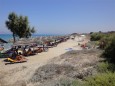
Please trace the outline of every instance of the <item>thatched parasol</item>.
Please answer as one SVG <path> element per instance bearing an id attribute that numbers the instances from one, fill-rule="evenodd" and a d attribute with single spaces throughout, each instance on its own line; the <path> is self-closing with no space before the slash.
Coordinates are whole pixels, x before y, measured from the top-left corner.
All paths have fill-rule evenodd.
<path id="1" fill-rule="evenodd" d="M 25 40 L 20 40 L 16 42 L 12 45 L 15 46 L 20 46 L 29 45 L 29 41 Z"/>
<path id="2" fill-rule="evenodd" d="M 0 44 L 7 43 L 8 43 L 8 42 L 0 38 Z"/>

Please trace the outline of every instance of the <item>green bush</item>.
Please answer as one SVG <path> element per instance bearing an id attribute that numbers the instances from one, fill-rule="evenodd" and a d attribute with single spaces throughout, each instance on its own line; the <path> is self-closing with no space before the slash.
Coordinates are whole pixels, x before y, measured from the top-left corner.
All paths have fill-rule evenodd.
<path id="1" fill-rule="evenodd" d="M 111 63 L 106 62 L 103 62 L 99 63 L 97 67 L 97 71 L 100 73 L 106 73 L 110 71 L 113 72 L 115 71 L 115 65 Z"/>
<path id="2" fill-rule="evenodd" d="M 100 41 L 104 41 L 106 44 L 106 46 L 110 45 L 111 42 L 115 36 L 115 34 L 107 34 L 103 36 L 100 40 Z"/>
<path id="3" fill-rule="evenodd" d="M 115 63 L 115 32 L 111 33 L 107 32 L 109 33 L 95 33 L 91 34 L 91 36 L 90 40 L 93 41 L 100 41 L 100 43 L 98 43 L 100 47 L 100 48 L 105 50 L 103 54 L 105 58 L 106 56 L 107 60 L 112 61 Z"/>
<path id="4" fill-rule="evenodd" d="M 109 60 L 115 63 L 115 35 L 114 35 L 110 37 L 109 42 L 106 47 L 105 49 L 104 56 Z"/>
<path id="5" fill-rule="evenodd" d="M 97 68 L 98 72 L 105 73 L 103 72 L 108 72 L 108 68 L 109 66 L 108 62 L 102 62 L 98 64 Z"/>
<path id="6" fill-rule="evenodd" d="M 104 35 L 103 33 L 93 33 L 92 35 L 91 33 L 91 37 L 90 40 L 93 41 L 97 41 L 101 39 Z"/>
<path id="7" fill-rule="evenodd" d="M 84 86 L 84 82 L 83 81 L 81 82 L 77 80 L 73 81 L 71 86 Z"/>
<path id="8" fill-rule="evenodd" d="M 86 82 L 84 86 L 115 86 L 115 73 L 107 72 L 109 73 L 104 73 L 96 75 L 97 76 L 90 77 L 86 79 Z"/>

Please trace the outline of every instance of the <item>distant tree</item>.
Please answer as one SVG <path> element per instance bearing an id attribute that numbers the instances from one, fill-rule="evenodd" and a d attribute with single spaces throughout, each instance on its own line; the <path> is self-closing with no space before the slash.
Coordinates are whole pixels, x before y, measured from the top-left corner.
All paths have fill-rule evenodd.
<path id="1" fill-rule="evenodd" d="M 9 14 L 8 19 L 10 20 L 6 21 L 6 25 L 8 28 L 13 34 L 14 41 L 15 43 L 15 36 L 19 36 L 17 37 L 22 38 L 26 37 L 27 38 L 31 36 L 33 32 L 34 34 L 35 32 L 35 30 L 33 26 L 32 29 L 29 25 L 28 18 L 27 16 L 18 16 L 14 13 L 13 12 Z"/>
<path id="2" fill-rule="evenodd" d="M 90 34 L 93 34 L 93 32 L 90 32 Z"/>

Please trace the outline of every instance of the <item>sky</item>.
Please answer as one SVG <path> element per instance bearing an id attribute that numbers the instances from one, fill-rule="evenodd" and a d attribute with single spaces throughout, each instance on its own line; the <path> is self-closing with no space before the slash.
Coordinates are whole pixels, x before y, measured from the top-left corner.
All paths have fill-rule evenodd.
<path id="1" fill-rule="evenodd" d="M 32 27 L 34 26 L 36 30 L 36 33 L 41 34 L 61 34 L 80 33 L 85 33 L 102 31 L 104 32 L 114 30 L 115 32 L 115 0 L 0 0 L 0 33 L 11 33 L 7 28 L 5 24 L 5 21 L 9 19 L 8 18 L 9 13 L 14 12 L 19 15 L 28 16 L 30 26 Z"/>

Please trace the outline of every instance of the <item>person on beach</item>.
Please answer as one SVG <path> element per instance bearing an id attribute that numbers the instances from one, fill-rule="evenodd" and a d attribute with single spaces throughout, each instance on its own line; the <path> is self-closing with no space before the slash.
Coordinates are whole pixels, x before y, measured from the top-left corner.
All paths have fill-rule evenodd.
<path id="1" fill-rule="evenodd" d="M 16 57 L 18 54 L 16 50 L 17 49 L 13 49 L 11 59 L 16 59 Z"/>
<path id="2" fill-rule="evenodd" d="M 26 53 L 26 48 L 27 47 L 23 48 L 23 55 L 26 55 L 27 51 Z"/>
<path id="3" fill-rule="evenodd" d="M 27 59 L 22 56 L 20 52 L 16 57 L 16 60 L 19 61 L 26 61 Z"/>

